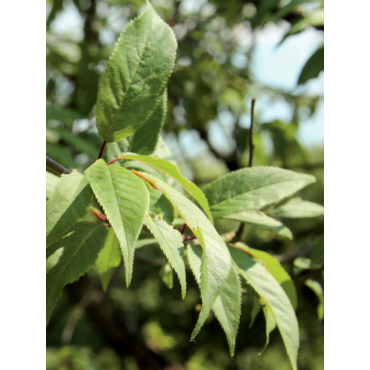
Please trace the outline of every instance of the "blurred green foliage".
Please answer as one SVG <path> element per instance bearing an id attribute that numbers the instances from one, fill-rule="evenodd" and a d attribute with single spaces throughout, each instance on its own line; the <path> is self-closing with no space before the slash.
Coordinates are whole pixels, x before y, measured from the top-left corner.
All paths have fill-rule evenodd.
<path id="1" fill-rule="evenodd" d="M 302 119 L 313 115 L 323 97 L 318 94 L 306 93 L 305 83 L 318 76 L 323 68 L 323 48 L 319 46 L 302 70 L 294 90 L 274 88 L 257 80 L 251 67 L 255 62 L 256 34 L 272 22 L 287 28 L 285 39 L 310 27 L 323 33 L 323 1 L 303 0 L 231 0 L 227 1 L 153 0 L 152 4 L 160 15 L 175 31 L 179 46 L 175 70 L 168 83 L 168 108 L 163 137 L 170 147 L 182 173 L 202 187 L 224 173 L 247 166 L 249 155 L 249 126 L 250 100 L 252 96 L 273 102 L 283 101 L 293 110 L 290 122 L 275 120 L 264 122 L 256 111 L 254 165 L 276 165 L 315 175 L 318 183 L 300 192 L 300 198 L 323 204 L 323 147 L 304 147 L 297 138 Z M 242 313 L 234 357 L 230 358 L 224 332 L 211 314 L 195 342 L 189 342 L 191 332 L 197 319 L 200 300 L 199 291 L 192 276 L 188 273 L 188 290 L 185 300 L 181 299 L 180 287 L 176 275 L 171 291 L 160 276 L 163 258 L 157 245 L 146 245 L 137 252 L 132 285 L 125 289 L 123 265 L 117 270 L 105 296 L 95 269 L 90 270 L 88 287 L 76 302 L 72 284 L 65 292 L 47 329 L 47 370 L 76 369 L 140 369 L 136 354 L 119 353 L 95 325 L 88 310 L 96 299 L 109 300 L 121 314 L 130 329 L 129 339 L 140 337 L 140 344 L 167 362 L 172 369 L 183 368 L 187 370 L 222 369 L 284 370 L 291 368 L 277 329 L 271 333 L 269 346 L 262 355 L 258 356 L 265 342 L 264 316 L 259 313 L 253 326 L 248 328 L 254 299 L 247 294 L 243 295 Z M 99 80 L 115 41 L 126 24 L 143 9 L 144 0 L 55 0 L 47 2 L 47 155 L 69 168 L 84 169 L 96 159 L 102 142 L 95 125 L 95 105 Z M 307 219 L 283 220 L 294 236 L 293 241 L 288 241 L 265 229 L 245 226 L 243 241 L 251 247 L 279 255 L 306 249 L 323 242 L 323 217 Z M 297 367 L 302 370 L 323 370 L 323 322 L 318 319 L 317 308 L 321 298 L 307 285 L 298 283 L 298 319 L 300 326 L 301 342 Z M 238 230 L 239 222 L 217 219 L 216 225 L 220 233 Z M 308 270 L 299 269 L 290 260 L 282 264 L 294 278 Z M 314 278 L 323 286 L 323 277 L 321 273 Z"/>

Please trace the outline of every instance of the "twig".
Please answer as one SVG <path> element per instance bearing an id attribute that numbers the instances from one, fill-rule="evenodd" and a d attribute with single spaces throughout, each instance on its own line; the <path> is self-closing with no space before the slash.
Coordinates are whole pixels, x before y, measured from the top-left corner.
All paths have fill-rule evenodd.
<path id="1" fill-rule="evenodd" d="M 252 167 L 253 161 L 253 157 L 255 145 L 253 141 L 253 137 L 254 121 L 254 107 L 256 102 L 256 98 L 254 96 L 251 100 L 251 120 L 249 136 L 249 155 L 250 153 L 249 160 L 249 167 Z"/>
<path id="2" fill-rule="evenodd" d="M 120 158 L 115 158 L 117 159 L 114 159 L 106 163 L 108 165 L 109 165 L 115 162 L 120 160 Z"/>
<path id="3" fill-rule="evenodd" d="M 102 154 L 103 156 L 104 149 L 106 145 L 106 141 L 104 140 L 99 153 L 98 159 L 102 158 Z"/>
<path id="4" fill-rule="evenodd" d="M 46 156 L 46 166 L 50 168 L 60 174 L 70 174 L 71 172 L 71 171 L 57 162 L 51 159 L 50 157 Z"/>

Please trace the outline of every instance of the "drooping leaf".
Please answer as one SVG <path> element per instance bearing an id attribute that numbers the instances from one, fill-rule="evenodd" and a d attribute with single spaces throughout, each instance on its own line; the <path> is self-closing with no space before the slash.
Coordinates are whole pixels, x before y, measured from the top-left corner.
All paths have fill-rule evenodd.
<path id="1" fill-rule="evenodd" d="M 127 153 L 123 153 L 119 158 L 145 163 L 168 175 L 180 184 L 189 194 L 193 196 L 195 200 L 199 203 L 212 223 L 213 223 L 212 217 L 207 200 L 204 195 L 202 191 L 193 183 L 183 177 L 177 167 L 173 164 L 163 159 L 146 156 L 138 155 Z"/>
<path id="2" fill-rule="evenodd" d="M 86 211 L 93 198 L 93 194 L 89 185 L 84 176 L 74 169 L 70 175 L 63 174 L 56 186 L 55 190 L 47 204 L 46 211 L 46 243 L 48 247 L 63 236 L 77 221 Z"/>
<path id="3" fill-rule="evenodd" d="M 97 269 L 101 279 L 103 291 L 106 292 L 114 268 L 119 266 L 122 258 L 118 240 L 114 233 L 114 229 L 110 228 L 108 234 L 104 247 L 100 253 L 96 262 Z"/>
<path id="4" fill-rule="evenodd" d="M 146 225 L 153 235 L 157 240 L 162 250 L 166 256 L 170 264 L 177 274 L 181 285 L 182 297 L 184 298 L 186 294 L 186 278 L 185 265 L 181 255 L 184 247 L 183 244 L 183 240 L 181 234 L 171 226 L 165 222 L 160 220 L 152 220 L 150 216 L 146 216 L 144 221 Z"/>
<path id="5" fill-rule="evenodd" d="M 172 289 L 173 287 L 173 271 L 171 265 L 168 263 L 166 263 L 161 269 L 159 273 L 161 277 L 163 282 L 166 284 L 169 289 Z"/>
<path id="6" fill-rule="evenodd" d="M 261 352 L 258 354 L 260 355 L 262 354 L 268 345 L 269 343 L 269 338 L 270 334 L 276 327 L 276 323 L 272 313 L 269 309 L 268 307 L 262 299 L 261 300 L 263 304 L 263 305 L 262 309 L 265 317 L 266 331 L 266 340 L 265 345 Z"/>
<path id="7" fill-rule="evenodd" d="M 230 274 L 225 284 L 221 293 L 216 300 L 212 308 L 226 335 L 230 350 L 231 357 L 234 355 L 235 345 L 235 341 L 237 334 L 240 319 L 241 309 L 241 287 L 239 277 L 235 267 L 232 267 Z M 193 273 L 199 286 L 201 286 L 201 266 L 202 250 L 200 246 L 196 245 L 188 245 L 188 260 Z"/>
<path id="8" fill-rule="evenodd" d="M 306 83 L 310 79 L 318 77 L 321 71 L 324 70 L 324 47 L 320 47 L 315 51 L 307 61 L 302 70 L 298 79 L 298 84 L 302 84 Z"/>
<path id="9" fill-rule="evenodd" d="M 272 274 L 277 281 L 282 287 L 289 298 L 291 302 L 294 309 L 298 308 L 297 307 L 297 295 L 295 286 L 290 276 L 281 265 L 278 260 L 268 253 L 263 251 L 251 248 L 244 244 L 239 242 L 235 244 L 239 247 L 238 248 L 242 249 L 253 257 L 262 261 L 267 270 Z"/>
<path id="10" fill-rule="evenodd" d="M 106 165 L 103 159 L 99 159 L 85 171 L 88 180 L 98 201 L 103 208 L 105 214 L 113 228 L 119 241 L 124 260 L 126 279 L 126 284 L 129 285 L 132 277 L 133 260 L 136 241 L 142 226 L 145 215 L 149 207 L 149 193 L 143 182 L 134 175 L 124 168 L 119 166 Z"/>
<path id="11" fill-rule="evenodd" d="M 247 168 L 232 172 L 216 180 L 204 189 L 204 193 L 207 197 L 212 214 L 214 218 L 218 218 L 248 210 L 260 210 L 265 207 L 276 203 L 293 194 L 304 187 L 316 181 L 315 177 L 311 175 L 307 175 L 291 171 L 273 167 L 255 167 L 251 168 Z"/>
<path id="12" fill-rule="evenodd" d="M 55 189 L 57 185 L 60 180 L 60 177 L 48 171 L 46 171 L 46 198 L 49 199 L 55 190 Z"/>
<path id="13" fill-rule="evenodd" d="M 167 199 L 163 193 L 156 189 L 152 189 L 150 192 L 150 204 L 149 213 L 159 216 L 170 225 L 172 225 L 174 218 L 175 211 L 170 201 Z"/>
<path id="14" fill-rule="evenodd" d="M 143 155 L 150 155 L 155 151 L 157 144 L 165 119 L 167 108 L 167 90 L 162 95 L 161 99 L 159 103 L 154 111 L 149 117 L 147 121 L 143 124 L 133 136 L 131 143 L 130 150 L 128 151 L 135 153 Z"/>
<path id="15" fill-rule="evenodd" d="M 277 217 L 286 218 L 305 218 L 316 217 L 324 215 L 324 208 L 323 206 L 309 201 L 305 201 L 298 197 L 297 197 L 290 200 L 285 204 L 269 212 L 269 214 Z"/>
<path id="16" fill-rule="evenodd" d="M 267 307 L 272 313 L 275 321 L 278 327 L 282 337 L 293 369 L 297 370 L 297 356 L 299 344 L 299 336 L 298 323 L 291 302 L 282 288 L 279 284 L 263 265 L 253 259 L 245 252 L 234 247 L 230 247 L 232 258 L 239 270 L 239 272 L 256 291 L 265 302 Z"/>
<path id="17" fill-rule="evenodd" d="M 173 31 L 156 13 L 151 4 L 147 2 L 146 8 L 141 15 L 127 25 L 121 34 L 110 57 L 99 86 L 96 110 L 98 132 L 106 142 L 117 141 L 129 136 L 139 129 L 147 120 L 150 114 L 155 110 L 161 99 L 167 80 L 172 72 L 174 65 L 177 46 Z"/>
<path id="18" fill-rule="evenodd" d="M 46 322 L 48 323 L 51 313 L 60 297 L 63 287 L 68 284 L 78 280 L 80 276 L 86 273 L 96 260 L 100 251 L 103 247 L 108 233 L 104 227 L 92 223 L 84 222 L 76 224 L 68 234 L 50 247 L 47 252 L 46 287 Z"/>
<path id="19" fill-rule="evenodd" d="M 226 245 L 209 220 L 197 206 L 187 198 L 169 185 L 149 174 L 137 174 L 145 177 L 149 181 L 162 191 L 171 202 L 179 214 L 199 241 L 203 248 L 201 275 L 201 294 L 203 303 L 199 318 L 191 337 L 193 339 L 198 333 L 205 321 L 224 285 L 228 277 L 231 267 L 231 261 L 230 254 Z"/>
<path id="20" fill-rule="evenodd" d="M 224 216 L 224 218 L 238 221 L 254 225 L 263 227 L 268 228 L 274 231 L 280 235 L 289 239 L 292 240 L 293 236 L 290 230 L 284 225 L 279 221 L 271 217 L 267 216 L 264 212 L 258 211 L 245 211 L 243 212 Z"/>
<path id="21" fill-rule="evenodd" d="M 317 312 L 319 320 L 322 320 L 324 317 L 324 295 L 322 287 L 319 282 L 309 279 L 307 280 L 306 280 L 304 284 L 308 287 L 315 293 L 319 300 L 318 306 L 317 308 Z"/>
<path id="22" fill-rule="evenodd" d="M 253 306 L 252 306 L 250 322 L 249 327 L 250 328 L 252 327 L 257 316 L 261 309 L 260 299 L 257 295 L 256 297 L 253 297 Z"/>

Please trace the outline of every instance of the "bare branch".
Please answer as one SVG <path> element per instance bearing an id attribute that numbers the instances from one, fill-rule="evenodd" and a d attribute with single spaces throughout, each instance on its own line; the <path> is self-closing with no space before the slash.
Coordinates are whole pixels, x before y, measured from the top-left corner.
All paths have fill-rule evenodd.
<path id="1" fill-rule="evenodd" d="M 50 168 L 60 174 L 70 174 L 71 172 L 71 171 L 57 162 L 50 158 L 51 157 L 46 156 L 46 166 Z"/>

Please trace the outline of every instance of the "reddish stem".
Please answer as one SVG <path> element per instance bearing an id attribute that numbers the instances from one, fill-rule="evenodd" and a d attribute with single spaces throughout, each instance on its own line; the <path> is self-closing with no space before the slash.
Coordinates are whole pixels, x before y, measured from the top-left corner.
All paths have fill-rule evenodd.
<path id="1" fill-rule="evenodd" d="M 117 158 L 112 160 L 108 162 L 107 161 L 107 165 L 109 165 L 121 159 L 119 158 Z"/>
<path id="2" fill-rule="evenodd" d="M 106 141 L 104 140 L 102 145 L 100 151 L 98 158 L 98 159 L 102 158 L 102 157 L 104 150 L 104 149 L 106 145 Z"/>

